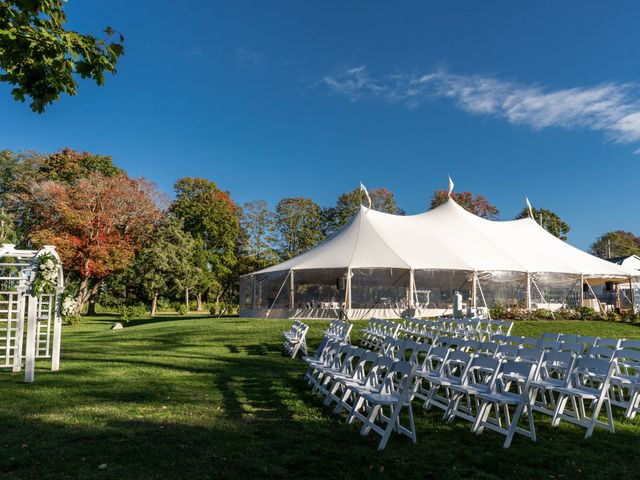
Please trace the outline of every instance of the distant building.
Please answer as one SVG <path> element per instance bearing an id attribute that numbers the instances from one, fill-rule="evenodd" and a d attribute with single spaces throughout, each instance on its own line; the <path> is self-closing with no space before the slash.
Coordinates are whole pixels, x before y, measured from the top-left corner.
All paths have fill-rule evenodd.
<path id="1" fill-rule="evenodd" d="M 620 265 L 635 272 L 640 276 L 640 256 L 636 255 L 631 255 L 629 256 L 625 256 L 610 258 L 609 261 L 616 264 Z"/>

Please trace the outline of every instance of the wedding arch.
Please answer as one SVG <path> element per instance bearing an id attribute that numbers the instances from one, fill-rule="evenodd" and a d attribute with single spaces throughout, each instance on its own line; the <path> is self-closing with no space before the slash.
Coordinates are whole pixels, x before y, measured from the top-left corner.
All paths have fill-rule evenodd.
<path id="1" fill-rule="evenodd" d="M 21 250 L 10 244 L 3 244 L 0 248 L 0 368 L 10 369 L 14 372 L 19 372 L 24 368 L 24 381 L 30 383 L 34 381 L 36 359 L 50 359 L 53 372 L 59 370 L 62 317 L 61 313 L 64 279 L 61 259 L 53 246 L 45 246 L 39 250 Z"/>

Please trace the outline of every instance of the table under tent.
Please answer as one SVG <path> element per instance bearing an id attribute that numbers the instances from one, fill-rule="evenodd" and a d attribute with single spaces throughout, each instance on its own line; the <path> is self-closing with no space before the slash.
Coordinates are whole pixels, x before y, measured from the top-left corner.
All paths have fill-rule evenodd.
<path id="1" fill-rule="evenodd" d="M 5 244 L 0 247 L 0 368 L 9 369 L 15 372 L 25 371 L 24 381 L 29 383 L 34 381 L 35 365 L 37 359 L 50 359 L 52 371 L 59 371 L 62 318 L 61 320 L 61 305 L 64 282 L 61 260 L 53 246 L 46 246 L 40 250 L 21 250 L 10 244 Z"/>
<path id="2" fill-rule="evenodd" d="M 634 288 L 629 289 L 637 274 L 623 267 L 591 255 L 551 235 L 530 217 L 511 221 L 491 221 L 469 213 L 450 198 L 444 205 L 417 215 L 392 215 L 361 206 L 351 221 L 335 234 L 309 251 L 284 262 L 240 278 L 240 315 L 250 317 L 297 318 L 336 318 L 341 311 L 350 319 L 368 318 L 431 317 L 454 314 L 453 306 L 457 291 L 462 295 L 464 314 L 474 315 L 496 304 L 526 308 L 555 310 L 565 307 L 591 306 L 602 311 L 625 304 L 620 286 L 626 286 L 629 297 L 635 295 Z M 599 284 L 615 291 L 612 305 L 606 305 L 598 299 L 594 290 Z M 634 305 L 636 299 L 630 298 L 627 303 Z"/>

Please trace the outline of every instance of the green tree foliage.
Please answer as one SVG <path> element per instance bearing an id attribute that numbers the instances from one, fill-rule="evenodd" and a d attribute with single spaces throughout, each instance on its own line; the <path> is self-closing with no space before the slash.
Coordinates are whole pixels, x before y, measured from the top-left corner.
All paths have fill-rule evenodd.
<path id="1" fill-rule="evenodd" d="M 590 245 L 590 253 L 597 256 L 605 259 L 615 257 L 634 255 L 640 255 L 640 238 L 630 232 L 619 230 L 606 233 L 597 238 L 595 242 Z"/>
<path id="2" fill-rule="evenodd" d="M 200 279 L 200 292 L 205 293 L 210 289 L 216 290 L 216 301 L 223 293 L 223 278 L 230 273 L 236 261 L 236 246 L 239 230 L 239 224 L 236 205 L 231 199 L 228 192 L 220 190 L 215 183 L 205 179 L 185 177 L 178 180 L 174 187 L 176 194 L 175 200 L 170 207 L 170 212 L 184 222 L 184 229 L 196 239 L 201 241 L 201 264 L 206 264 L 206 271 Z"/>
<path id="3" fill-rule="evenodd" d="M 191 235 L 183 230 L 182 222 L 175 218 L 171 218 L 159 225 L 150 241 L 141 250 L 137 256 L 135 269 L 137 282 L 143 290 L 151 299 L 151 315 L 155 315 L 159 296 L 178 290 L 182 291 L 187 284 L 191 286 L 191 279 L 198 276 L 199 272 L 194 260 L 196 244 Z"/>
<path id="4" fill-rule="evenodd" d="M 547 231 L 565 242 L 567 239 L 567 235 L 570 230 L 569 225 L 562 220 L 558 215 L 551 211 L 546 209 L 542 209 L 532 208 L 533 219 Z M 528 208 L 524 208 L 515 218 L 518 219 L 527 218 L 529 214 Z"/>
<path id="5" fill-rule="evenodd" d="M 349 192 L 346 192 L 340 195 L 335 206 L 323 210 L 324 220 L 324 230 L 328 236 L 343 227 L 358 211 L 361 205 L 367 205 L 366 197 L 359 187 Z M 371 208 L 377 211 L 394 214 L 404 214 L 404 212 L 398 207 L 393 193 L 385 188 L 376 188 L 369 191 L 369 195 L 371 199 Z"/>
<path id="6" fill-rule="evenodd" d="M 11 244 L 15 244 L 17 240 L 17 235 L 13 215 L 5 210 L 3 207 L 0 207 L 0 244 L 7 243 Z"/>
<path id="7" fill-rule="evenodd" d="M 241 233 L 240 238 L 241 244 L 241 250 L 245 256 L 254 259 L 256 264 L 263 264 L 266 266 L 277 261 L 278 257 L 275 246 L 277 240 L 275 229 L 275 215 L 269 209 L 267 203 L 263 200 L 257 200 L 245 203 L 240 210 L 239 208 Z"/>
<path id="8" fill-rule="evenodd" d="M 307 251 L 325 238 L 322 227 L 322 209 L 308 197 L 283 198 L 276 206 L 276 227 L 280 235 L 280 255 L 282 259 L 288 259 Z"/>
<path id="9" fill-rule="evenodd" d="M 93 79 L 99 86 L 104 84 L 106 72 L 115 73 L 117 60 L 124 52 L 122 35 L 118 35 L 112 28 L 108 27 L 104 30 L 105 38 L 101 39 L 64 28 L 67 20 L 64 10 L 65 0 L 7 0 L 0 3 L 0 80 L 14 86 L 11 93 L 15 99 L 24 102 L 27 97 L 31 98 L 30 107 L 34 112 L 42 113 L 48 105 L 59 99 L 61 94 L 75 95 L 77 87 L 76 77 Z M 115 35 L 118 41 L 111 41 Z"/>
<path id="10" fill-rule="evenodd" d="M 455 202 L 466 210 L 480 217 L 488 219 L 497 219 L 499 214 L 499 209 L 489 202 L 487 198 L 481 195 L 475 195 L 470 192 L 453 192 L 451 196 Z M 436 190 L 433 195 L 431 200 L 430 209 L 433 209 L 445 203 L 449 197 L 448 192 L 443 190 Z"/>

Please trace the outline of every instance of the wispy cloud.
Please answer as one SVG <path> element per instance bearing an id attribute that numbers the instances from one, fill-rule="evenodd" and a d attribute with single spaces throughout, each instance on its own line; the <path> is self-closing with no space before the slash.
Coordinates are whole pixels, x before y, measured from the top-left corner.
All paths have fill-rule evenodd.
<path id="1" fill-rule="evenodd" d="M 321 83 L 333 91 L 344 96 L 353 102 L 364 101 L 380 101 L 402 104 L 413 109 L 428 101 L 437 98 L 449 98 L 461 109 L 470 113 L 502 118 L 513 124 L 527 125 L 535 129 L 558 127 L 567 129 L 584 128 L 602 132 L 611 140 L 618 143 L 640 142 L 640 88 L 633 84 L 605 83 L 590 87 L 579 87 L 556 90 L 537 85 L 527 85 L 501 80 L 491 76 L 454 74 L 442 69 L 420 75 L 399 73 L 377 77 L 371 76 L 363 65 L 323 77 Z"/>
<path id="2" fill-rule="evenodd" d="M 265 56 L 259 52 L 253 49 L 249 48 L 239 48 L 235 50 L 235 62 L 237 67 L 245 69 L 254 70 L 260 70 L 265 64 Z"/>

